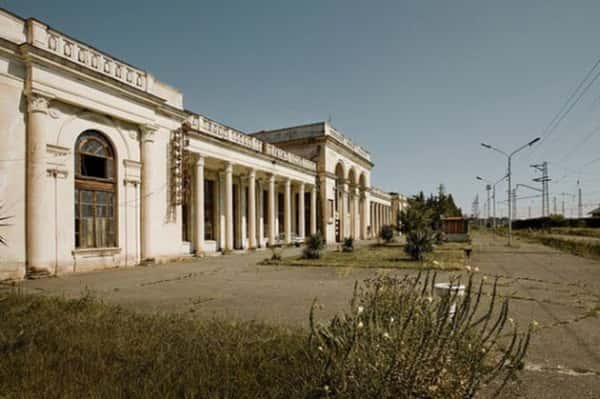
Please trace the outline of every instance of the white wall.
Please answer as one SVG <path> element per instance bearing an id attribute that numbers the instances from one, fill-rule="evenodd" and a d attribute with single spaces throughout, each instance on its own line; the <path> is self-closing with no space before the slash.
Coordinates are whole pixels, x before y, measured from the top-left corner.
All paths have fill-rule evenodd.
<path id="1" fill-rule="evenodd" d="M 22 278 L 25 273 L 25 197 L 25 155 L 26 135 L 25 128 L 26 102 L 22 93 L 24 84 L 25 72 L 24 66 L 16 59 L 0 56 L 0 203 L 0 217 L 10 216 L 9 227 L 0 227 L 0 235 L 8 241 L 6 246 L 0 245 L 0 280 L 11 278 L 15 279 Z M 7 28 L 3 25 L 4 21 L 0 19 L 0 27 Z"/>

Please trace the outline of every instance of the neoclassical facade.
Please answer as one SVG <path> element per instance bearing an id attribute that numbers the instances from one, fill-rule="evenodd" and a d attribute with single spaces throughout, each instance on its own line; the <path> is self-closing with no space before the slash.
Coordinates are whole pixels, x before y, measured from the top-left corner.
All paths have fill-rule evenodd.
<path id="1" fill-rule="evenodd" d="M 211 253 L 249 250 L 300 241 L 309 234 L 321 234 L 329 244 L 347 238 L 372 239 L 384 224 L 396 224 L 403 197 L 371 187 L 372 160 L 368 153 L 326 122 L 247 134 L 183 108 L 183 94 L 147 72 L 55 30 L 38 20 L 21 18 L 0 9 L 0 164 L 1 216 L 11 216 L 10 225 L 0 230 L 8 245 L 0 247 L 0 279 L 18 279 L 30 275 L 52 275 L 109 267 L 125 267 Z"/>

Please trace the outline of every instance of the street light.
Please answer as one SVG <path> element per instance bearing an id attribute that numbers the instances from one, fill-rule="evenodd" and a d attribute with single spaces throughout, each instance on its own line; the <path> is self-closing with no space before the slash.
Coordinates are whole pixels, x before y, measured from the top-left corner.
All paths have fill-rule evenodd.
<path id="1" fill-rule="evenodd" d="M 509 154 L 504 151 L 485 143 L 481 143 L 481 146 L 490 149 L 499 153 L 507 157 L 508 169 L 507 173 L 508 183 L 508 246 L 511 246 L 512 242 L 512 202 L 511 195 L 512 197 L 511 176 L 511 165 L 512 157 L 517 153 L 526 148 L 531 146 L 542 139 L 538 137 L 526 144 L 520 147 L 513 151 Z"/>
<path id="2" fill-rule="evenodd" d="M 495 230 L 496 226 L 496 185 L 503 181 L 507 178 L 507 175 L 505 175 L 500 179 L 494 183 L 491 181 L 480 176 L 476 176 L 476 179 L 479 180 L 487 182 L 492 188 L 493 213 L 493 227 Z M 488 202 L 488 213 L 489 211 L 489 200 Z"/>

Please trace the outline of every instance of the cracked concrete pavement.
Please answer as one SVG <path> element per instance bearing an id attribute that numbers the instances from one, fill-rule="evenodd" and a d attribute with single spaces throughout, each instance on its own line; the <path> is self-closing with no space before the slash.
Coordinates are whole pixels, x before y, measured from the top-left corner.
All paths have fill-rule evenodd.
<path id="1" fill-rule="evenodd" d="M 380 269 L 263 266 L 256 263 L 270 255 L 266 250 L 250 254 L 203 258 L 196 261 L 76 274 L 55 278 L 25 281 L 17 284 L 26 292 L 77 297 L 88 291 L 107 302 L 144 312 L 181 312 L 203 318 L 214 317 L 229 317 L 247 320 L 259 320 L 285 325 L 306 326 L 310 305 L 315 297 L 324 307 L 319 316 L 325 320 L 348 305 L 354 283 L 379 274 L 407 274 L 415 271 Z M 480 268 L 479 275 L 499 276 L 499 294 L 511 298 L 510 316 L 524 328 L 533 319 L 541 325 L 531 344 L 521 384 L 511 386 L 506 395 L 525 398 L 600 398 L 600 262 L 571 255 L 539 245 L 517 240 L 515 248 L 506 248 L 503 238 L 488 234 L 475 234 L 471 264 Z M 287 249 L 284 256 L 298 255 L 299 249 Z M 445 278 L 444 272 L 437 279 Z"/>

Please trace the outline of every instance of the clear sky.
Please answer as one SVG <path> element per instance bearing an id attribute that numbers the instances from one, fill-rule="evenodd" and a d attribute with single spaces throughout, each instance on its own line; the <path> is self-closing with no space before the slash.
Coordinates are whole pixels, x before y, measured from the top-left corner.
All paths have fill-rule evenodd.
<path id="1" fill-rule="evenodd" d="M 484 196 L 483 184 L 475 180 L 476 174 L 495 180 L 504 174 L 507 162 L 499 155 L 479 146 L 481 140 L 509 151 L 539 136 L 600 55 L 600 1 L 508 1 L 425 1 L 326 1 L 258 1 L 124 1 L 0 0 L 1 6 L 23 17 L 33 16 L 62 31 L 153 73 L 157 78 L 183 91 L 185 107 L 247 132 L 331 119 L 334 126 L 370 151 L 375 163 L 372 183 L 385 190 L 412 194 L 422 189 L 428 194 L 442 182 L 467 212 L 476 193 Z M 535 174 L 528 163 L 549 160 L 552 193 L 575 193 L 577 179 L 581 179 L 585 204 L 596 205 L 600 200 L 600 162 L 591 162 L 600 156 L 600 78 L 555 130 L 536 150 L 526 150 L 514 159 L 514 183 L 530 183 Z M 519 200 L 519 215 L 524 216 L 531 205 L 533 217 L 540 211 L 539 199 Z M 498 185 L 498 197 L 505 197 L 506 185 Z M 567 214 L 574 203 L 566 196 Z M 497 212 L 506 214 L 505 204 L 499 204 Z M 519 196 L 535 194 L 521 189 Z M 557 197 L 559 212 L 562 197 Z"/>

